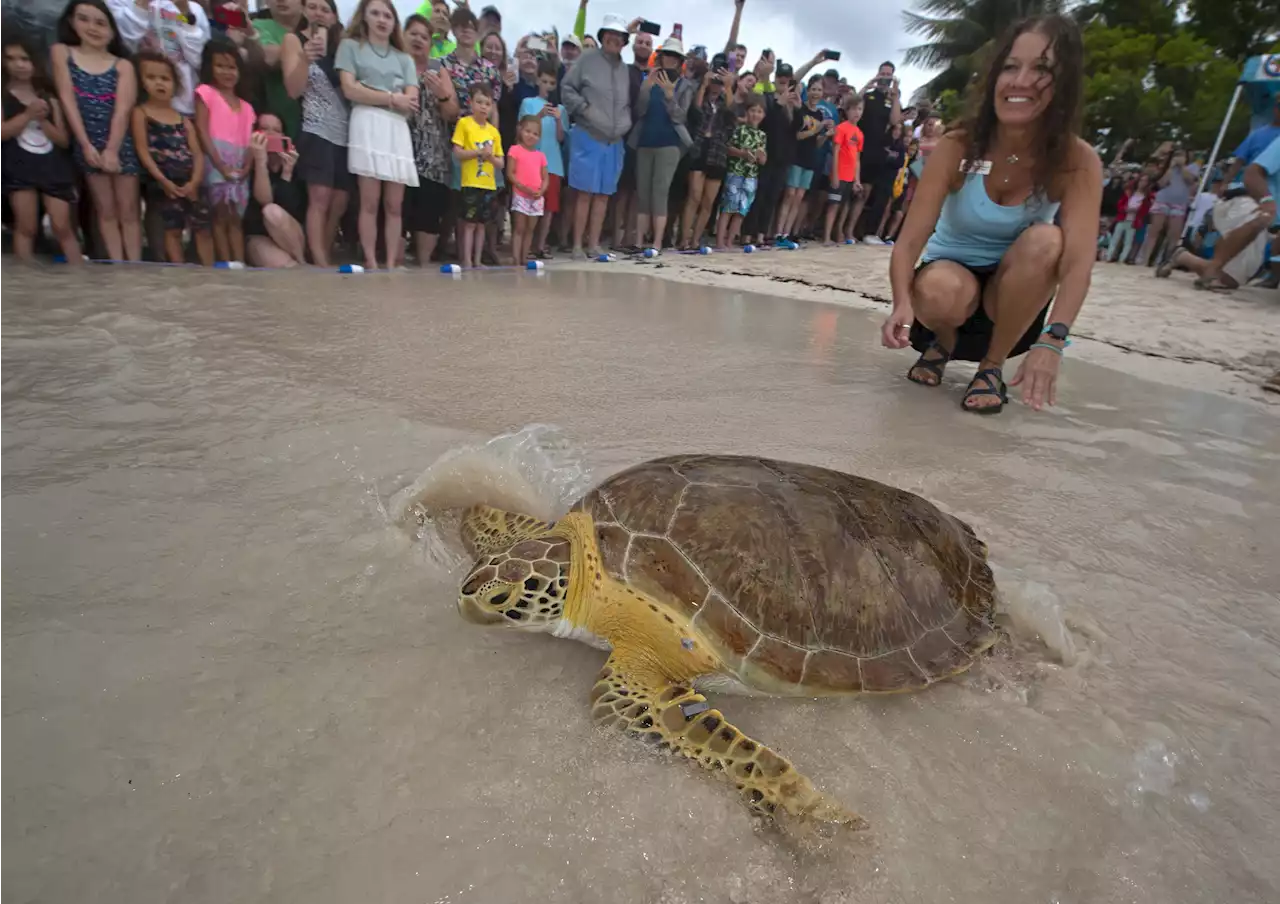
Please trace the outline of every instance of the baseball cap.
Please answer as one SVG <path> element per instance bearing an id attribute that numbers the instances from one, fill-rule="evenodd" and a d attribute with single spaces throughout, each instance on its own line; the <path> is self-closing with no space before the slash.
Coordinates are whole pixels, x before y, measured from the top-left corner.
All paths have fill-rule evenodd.
<path id="1" fill-rule="evenodd" d="M 794 72 L 793 68 L 789 63 L 781 62 L 776 66 L 775 77 L 794 77 Z"/>
<path id="2" fill-rule="evenodd" d="M 478 17 L 479 18 L 490 17 L 502 21 L 502 16 L 496 7 L 492 5 L 488 5 L 482 9 Z"/>
<path id="3" fill-rule="evenodd" d="M 823 74 L 823 78 L 829 78 L 837 80 L 839 79 L 839 74 L 837 69 L 833 68 L 826 70 Z"/>
<path id="4" fill-rule="evenodd" d="M 561 45 L 567 44 L 571 44 L 579 49 L 583 49 L 583 44 L 581 38 L 575 34 L 569 32 L 561 41 Z"/>

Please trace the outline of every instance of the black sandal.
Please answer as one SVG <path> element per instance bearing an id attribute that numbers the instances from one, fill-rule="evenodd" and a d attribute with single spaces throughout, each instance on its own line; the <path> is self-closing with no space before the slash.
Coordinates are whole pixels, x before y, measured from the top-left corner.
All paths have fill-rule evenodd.
<path id="1" fill-rule="evenodd" d="M 944 370 L 950 359 L 950 354 L 937 341 L 933 341 L 929 345 L 907 372 L 907 379 L 917 384 L 929 387 L 934 387 L 941 384 Z M 925 380 L 912 376 L 920 367 L 937 378 L 937 382 L 930 383 Z M 930 359 L 925 356 L 936 351 L 942 356 Z"/>
<path id="2" fill-rule="evenodd" d="M 1002 370 L 998 367 L 991 367 L 979 370 L 972 379 L 961 401 L 961 406 L 964 410 L 979 414 L 992 414 L 999 413 L 1008 401 L 1007 388 L 1002 376 Z M 1000 401 L 1000 405 L 984 406 L 971 406 L 965 403 L 971 398 L 983 395 L 996 395 Z M 977 386 L 979 379 L 986 383 L 985 387 Z"/>

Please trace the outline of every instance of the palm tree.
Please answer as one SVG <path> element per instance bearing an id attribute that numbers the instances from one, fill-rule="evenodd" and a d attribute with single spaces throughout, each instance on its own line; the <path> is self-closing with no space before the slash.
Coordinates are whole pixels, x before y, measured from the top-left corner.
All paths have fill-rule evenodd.
<path id="1" fill-rule="evenodd" d="M 904 59 L 907 64 L 943 71 L 922 88 L 920 93 L 934 98 L 947 89 L 963 92 L 981 65 L 983 56 L 1010 23 L 1027 16 L 1065 12 L 1069 0 L 917 0 L 918 12 L 904 11 L 905 28 L 909 33 L 923 35 L 929 42 L 907 49 Z"/>

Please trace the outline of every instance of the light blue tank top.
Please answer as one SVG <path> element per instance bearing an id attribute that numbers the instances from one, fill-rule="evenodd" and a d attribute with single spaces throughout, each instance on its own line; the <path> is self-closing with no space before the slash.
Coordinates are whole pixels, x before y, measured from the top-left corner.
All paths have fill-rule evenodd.
<path id="1" fill-rule="evenodd" d="M 926 245 L 922 260 L 928 262 L 941 259 L 953 261 L 972 268 L 992 267 L 998 264 L 1007 250 L 1023 231 L 1032 224 L 1052 222 L 1060 204 L 1035 195 L 1017 206 L 1002 206 L 993 201 L 987 193 L 984 174 L 968 174 L 961 188 L 946 197 L 933 234 Z"/>

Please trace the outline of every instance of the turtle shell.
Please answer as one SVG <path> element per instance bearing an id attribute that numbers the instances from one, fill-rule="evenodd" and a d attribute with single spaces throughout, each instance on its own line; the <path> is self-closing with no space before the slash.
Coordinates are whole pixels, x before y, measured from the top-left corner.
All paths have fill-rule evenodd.
<path id="1" fill-rule="evenodd" d="M 593 516 L 605 568 L 616 579 L 680 609 L 716 647 L 733 676 L 751 689 L 779 695 L 916 690 L 965 669 L 1000 637 L 994 625 L 995 585 L 983 544 L 968 525 L 915 494 L 868 479 L 820 467 L 753 457 L 681 454 L 652 460 L 614 474 L 573 506 Z"/>

